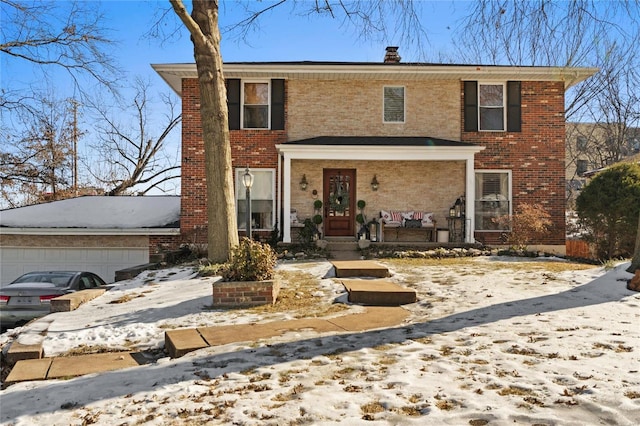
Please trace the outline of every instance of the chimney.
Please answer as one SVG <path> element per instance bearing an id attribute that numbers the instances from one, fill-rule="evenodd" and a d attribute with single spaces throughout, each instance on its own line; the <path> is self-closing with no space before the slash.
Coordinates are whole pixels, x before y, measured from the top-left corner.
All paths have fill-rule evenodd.
<path id="1" fill-rule="evenodd" d="M 384 59 L 384 63 L 399 63 L 401 59 L 401 58 L 397 52 L 398 48 L 397 46 L 388 46 L 387 48 L 386 46 L 386 51 Z"/>

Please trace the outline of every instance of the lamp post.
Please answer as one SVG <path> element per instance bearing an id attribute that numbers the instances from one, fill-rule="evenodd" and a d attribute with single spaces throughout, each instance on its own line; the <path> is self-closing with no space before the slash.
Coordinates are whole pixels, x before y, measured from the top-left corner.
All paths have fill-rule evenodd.
<path id="1" fill-rule="evenodd" d="M 248 165 L 243 176 L 243 183 L 246 189 L 246 228 L 247 236 L 250 240 L 252 238 L 251 231 L 251 189 L 253 182 L 253 176 L 250 172 Z"/>

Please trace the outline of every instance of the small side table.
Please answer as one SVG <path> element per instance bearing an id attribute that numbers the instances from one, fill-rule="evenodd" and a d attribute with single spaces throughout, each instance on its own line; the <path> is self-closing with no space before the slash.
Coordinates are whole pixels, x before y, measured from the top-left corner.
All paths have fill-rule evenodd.
<path id="1" fill-rule="evenodd" d="M 447 217 L 449 232 L 449 242 L 456 243 L 460 243 L 464 242 L 465 230 L 465 219 L 464 215 L 459 217 Z"/>

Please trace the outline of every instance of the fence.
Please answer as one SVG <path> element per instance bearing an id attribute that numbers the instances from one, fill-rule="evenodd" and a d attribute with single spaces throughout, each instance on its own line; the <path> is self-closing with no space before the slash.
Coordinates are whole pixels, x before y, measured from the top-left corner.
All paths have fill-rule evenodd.
<path id="1" fill-rule="evenodd" d="M 575 258 L 590 259 L 595 260 L 594 255 L 589 244 L 586 241 L 577 239 L 566 239 L 566 256 L 571 258 Z"/>

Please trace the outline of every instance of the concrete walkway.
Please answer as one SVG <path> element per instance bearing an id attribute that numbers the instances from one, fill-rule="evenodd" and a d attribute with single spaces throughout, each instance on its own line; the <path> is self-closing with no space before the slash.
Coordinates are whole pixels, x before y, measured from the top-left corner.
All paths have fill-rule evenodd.
<path id="1" fill-rule="evenodd" d="M 409 312 L 398 306 L 367 306 L 365 311 L 360 313 L 328 318 L 314 318 L 253 324 L 207 327 L 171 330 L 165 332 L 165 349 L 172 358 L 180 357 L 186 353 L 211 346 L 217 346 L 237 342 L 253 342 L 280 336 L 290 332 L 312 331 L 320 334 L 354 332 L 398 326 L 408 317 Z M 19 343 L 15 348 L 9 348 L 16 362 L 5 383 L 72 377 L 137 366 L 147 363 L 141 353 L 121 352 L 94 354 L 65 357 L 42 358 L 42 348 L 31 345 L 21 347 Z M 415 302 L 415 292 L 380 279 L 351 279 L 341 280 L 349 292 L 351 301 L 367 304 L 394 305 Z M 373 261 L 333 261 L 337 279 L 348 277 L 370 277 L 381 278 L 390 275 L 387 268 Z"/>
<path id="2" fill-rule="evenodd" d="M 401 307 L 367 307 L 365 312 L 326 319 L 320 318 L 270 322 L 269 323 L 208 327 L 172 330 L 165 333 L 166 348 L 171 358 L 179 357 L 191 351 L 207 347 L 237 342 L 258 341 L 291 332 L 311 330 L 320 333 L 360 332 L 371 329 L 391 327 L 402 324 L 410 313 Z M 72 377 L 109 371 L 141 365 L 146 363 L 143 355 L 133 352 L 108 353 L 61 357 L 21 360 L 16 363 L 6 380 L 7 384 L 23 381 L 41 380 Z"/>

